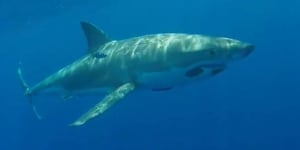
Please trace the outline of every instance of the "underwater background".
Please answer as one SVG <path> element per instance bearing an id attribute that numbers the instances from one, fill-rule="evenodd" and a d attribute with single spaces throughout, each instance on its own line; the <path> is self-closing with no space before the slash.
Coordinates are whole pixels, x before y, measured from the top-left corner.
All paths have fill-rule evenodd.
<path id="1" fill-rule="evenodd" d="M 0 118 L 0 150 L 65 150 L 69 149 L 76 150 L 94 149 L 109 150 L 300 150 L 300 43 L 299 39 L 300 15 L 300 0 L 294 0 L 147 0 L 46 0 L 42 1 L 34 0 L 0 0 L 0 67 L 1 71 Z M 110 38 L 118 40 L 147 34 L 170 32 L 196 33 L 217 36 L 225 36 L 256 44 L 256 49 L 248 58 L 234 63 L 224 72 L 217 76 L 204 81 L 164 92 L 141 91 L 131 94 L 104 115 L 93 120 L 81 127 L 73 127 L 67 126 L 101 99 L 104 95 L 102 94 L 76 98 L 68 101 L 63 101 L 60 96 L 42 95 L 33 98 L 44 119 L 38 120 L 34 115 L 19 83 L 16 71 L 21 61 L 25 78 L 31 86 L 45 77 L 86 54 L 87 49 L 86 40 L 79 25 L 79 21 L 88 21 L 103 29 Z"/>

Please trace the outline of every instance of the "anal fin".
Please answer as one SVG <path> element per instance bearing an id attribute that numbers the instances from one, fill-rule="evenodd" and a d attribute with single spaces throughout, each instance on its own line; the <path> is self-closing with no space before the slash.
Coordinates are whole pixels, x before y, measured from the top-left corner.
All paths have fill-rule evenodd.
<path id="1" fill-rule="evenodd" d="M 124 98 L 129 93 L 135 89 L 135 85 L 132 83 L 127 83 L 120 86 L 115 90 L 108 95 L 102 100 L 92 108 L 86 113 L 81 116 L 81 117 L 71 124 L 71 126 L 80 126 L 84 124 L 91 119 L 96 117 L 97 116 L 102 114 L 107 110 L 113 106 L 115 104 Z"/>

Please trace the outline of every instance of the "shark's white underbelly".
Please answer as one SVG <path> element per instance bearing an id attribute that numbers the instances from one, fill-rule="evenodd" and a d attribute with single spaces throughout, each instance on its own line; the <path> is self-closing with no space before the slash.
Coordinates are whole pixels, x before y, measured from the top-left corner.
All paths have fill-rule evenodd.
<path id="1" fill-rule="evenodd" d="M 196 65 L 186 68 L 174 68 L 169 71 L 161 72 L 141 73 L 138 78 L 138 83 L 142 86 L 147 88 L 158 89 L 167 89 L 193 81 L 201 80 L 214 75 L 224 70 L 225 66 L 224 65 L 220 65 L 211 67 L 212 66 L 207 66 L 201 67 L 201 65 Z M 201 69 L 201 72 L 195 72 L 192 76 L 188 74 L 188 72 L 196 68 Z"/>
<path id="2" fill-rule="evenodd" d="M 171 88 L 177 85 L 183 84 L 183 83 L 187 82 L 188 78 L 184 77 L 184 72 L 182 71 L 177 70 L 175 71 L 176 70 L 169 72 L 163 72 L 145 73 L 141 74 L 139 78 L 138 79 L 138 83 L 142 86 L 148 88 L 154 89 L 159 88 Z"/>

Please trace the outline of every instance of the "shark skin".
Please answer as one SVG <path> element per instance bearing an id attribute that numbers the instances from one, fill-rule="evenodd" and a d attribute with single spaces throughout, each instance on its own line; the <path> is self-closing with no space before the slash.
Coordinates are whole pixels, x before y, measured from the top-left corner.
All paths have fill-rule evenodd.
<path id="1" fill-rule="evenodd" d="M 85 22 L 81 22 L 81 26 L 87 38 L 88 48 L 88 53 L 83 57 L 53 74 L 47 77 L 32 87 L 28 86 L 23 77 L 21 68 L 18 68 L 18 73 L 21 85 L 25 91 L 25 95 L 28 96 L 35 112 L 38 115 L 32 102 L 31 97 L 49 89 L 61 89 L 66 92 L 68 96 L 81 91 L 97 90 L 105 88 L 113 90 L 97 104 L 70 125 L 79 126 L 84 124 L 91 119 L 102 114 L 130 93 L 140 88 L 144 88 L 154 91 L 163 91 L 172 89 L 174 87 L 193 82 L 213 76 L 225 70 L 229 63 L 245 58 L 255 49 L 254 45 L 233 39 L 222 37 L 214 37 L 196 34 L 170 33 L 147 35 L 127 39 L 118 41 L 109 39 L 102 30 L 98 29 L 92 24 Z"/>

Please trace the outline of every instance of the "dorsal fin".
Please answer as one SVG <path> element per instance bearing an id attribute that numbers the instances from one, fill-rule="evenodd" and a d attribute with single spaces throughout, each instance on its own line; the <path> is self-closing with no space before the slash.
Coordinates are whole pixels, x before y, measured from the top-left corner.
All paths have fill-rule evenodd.
<path id="1" fill-rule="evenodd" d="M 88 47 L 88 52 L 91 53 L 99 48 L 99 46 L 100 46 L 110 41 L 110 40 L 102 30 L 98 29 L 93 25 L 87 22 L 81 22 L 81 26 L 87 39 Z"/>

